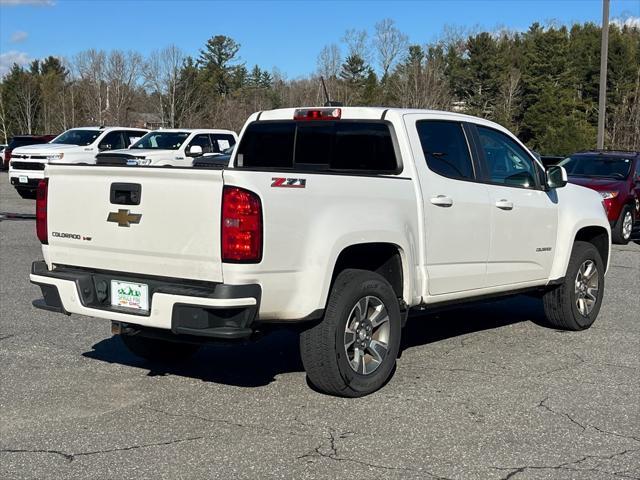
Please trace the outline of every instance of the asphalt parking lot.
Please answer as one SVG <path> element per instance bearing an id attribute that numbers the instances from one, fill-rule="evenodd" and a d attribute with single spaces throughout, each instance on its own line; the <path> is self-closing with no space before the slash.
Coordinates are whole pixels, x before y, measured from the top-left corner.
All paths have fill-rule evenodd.
<path id="1" fill-rule="evenodd" d="M 542 315 L 540 301 L 524 296 L 467 306 L 438 314 L 413 314 L 404 333 L 404 349 L 394 376 L 385 388 L 366 398 L 351 400 L 323 396 L 307 386 L 295 334 L 281 330 L 249 346 L 210 346 L 202 349 L 190 362 L 174 368 L 157 368 L 129 354 L 117 338 L 111 338 L 109 322 L 75 315 L 68 317 L 33 309 L 30 302 L 41 294 L 28 280 L 31 261 L 42 258 L 33 220 L 0 218 L 0 478 L 150 478 L 246 478 L 597 479 L 640 478 L 640 245 L 614 246 L 601 314 L 592 329 L 581 333 L 555 331 L 539 325 Z M 33 213 L 35 203 L 18 198 L 3 172 L 0 176 L 0 212 Z"/>

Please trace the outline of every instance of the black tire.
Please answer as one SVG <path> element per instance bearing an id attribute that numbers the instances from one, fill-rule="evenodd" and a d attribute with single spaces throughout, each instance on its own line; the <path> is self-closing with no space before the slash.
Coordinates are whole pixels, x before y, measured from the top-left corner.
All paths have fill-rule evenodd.
<path id="1" fill-rule="evenodd" d="M 546 292 L 543 296 L 543 302 L 546 318 L 550 326 L 557 329 L 578 331 L 587 329 L 594 323 L 600 310 L 605 286 L 604 269 L 604 263 L 598 251 L 593 244 L 581 241 L 575 241 L 566 274 L 561 284 Z M 595 302 L 590 312 L 586 316 L 580 312 L 576 303 L 577 298 L 576 289 L 576 280 L 580 268 L 586 261 L 592 261 L 597 269 L 598 289 Z"/>
<path id="2" fill-rule="evenodd" d="M 633 211 L 631 205 L 626 205 L 623 209 L 615 225 L 612 229 L 612 242 L 616 244 L 625 245 L 629 243 L 631 236 L 630 234 L 626 239 L 623 232 L 624 219 L 627 214 L 631 215 L 632 223 L 632 231 L 633 229 Z"/>
<path id="3" fill-rule="evenodd" d="M 199 345 L 175 342 L 135 335 L 119 335 L 122 341 L 129 351 L 135 355 L 149 361 L 163 363 L 184 361 L 193 355 L 199 349 Z"/>
<path id="4" fill-rule="evenodd" d="M 25 199 L 34 200 L 35 200 L 37 195 L 37 191 L 36 190 L 24 189 L 17 189 L 17 191 L 21 198 Z"/>
<path id="5" fill-rule="evenodd" d="M 384 385 L 393 373 L 400 345 L 401 329 L 401 317 L 399 303 L 393 288 L 382 276 L 366 270 L 346 269 L 338 275 L 332 287 L 323 320 L 300 334 L 300 348 L 302 360 L 310 383 L 320 391 L 332 395 L 346 397 L 359 397 L 372 393 Z M 372 297 L 383 305 L 389 317 L 387 333 L 386 352 L 379 357 L 383 359 L 371 373 L 358 373 L 351 366 L 345 346 L 345 328 L 359 301 L 368 297 Z M 374 357 L 368 353 L 369 357 L 363 356 L 361 365 L 365 363 L 367 358 L 370 360 Z M 359 338 L 354 333 L 353 338 Z"/>

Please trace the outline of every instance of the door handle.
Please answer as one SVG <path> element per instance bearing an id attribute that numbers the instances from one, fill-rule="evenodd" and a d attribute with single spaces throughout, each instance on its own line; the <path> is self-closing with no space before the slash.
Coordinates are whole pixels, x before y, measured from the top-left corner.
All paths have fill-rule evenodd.
<path id="1" fill-rule="evenodd" d="M 505 210 L 512 210 L 514 206 L 512 202 L 508 200 L 504 199 L 500 199 L 502 200 L 497 201 L 495 205 L 500 209 Z"/>
<path id="2" fill-rule="evenodd" d="M 447 196 L 443 195 L 439 195 L 431 198 L 430 201 L 433 204 L 437 206 L 444 207 L 451 207 L 453 204 L 453 199 Z"/>

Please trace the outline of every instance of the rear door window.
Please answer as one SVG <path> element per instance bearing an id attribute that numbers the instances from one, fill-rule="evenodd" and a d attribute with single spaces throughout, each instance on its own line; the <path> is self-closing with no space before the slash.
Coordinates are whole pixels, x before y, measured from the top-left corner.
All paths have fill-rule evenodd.
<path id="1" fill-rule="evenodd" d="M 467 141 L 461 123 L 449 121 L 426 120 L 417 122 L 416 126 L 427 165 L 430 170 L 442 176 L 455 179 L 466 180 L 474 180 L 474 171 Z"/>
<path id="2" fill-rule="evenodd" d="M 326 121 L 302 122 L 286 121 L 284 122 L 256 122 L 248 126 L 238 149 L 237 166 L 245 167 L 292 168 L 307 170 L 352 171 L 362 171 L 374 173 L 396 173 L 399 167 L 389 124 L 382 122 L 364 122 Z"/>

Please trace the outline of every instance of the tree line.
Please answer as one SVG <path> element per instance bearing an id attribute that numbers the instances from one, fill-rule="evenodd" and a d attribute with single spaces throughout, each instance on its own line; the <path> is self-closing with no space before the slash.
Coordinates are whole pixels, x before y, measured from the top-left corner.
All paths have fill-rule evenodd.
<path id="1" fill-rule="evenodd" d="M 0 141 L 16 134 L 58 133 L 76 125 L 139 125 L 173 127 L 211 127 L 239 129 L 250 113 L 260 110 L 292 106 L 321 105 L 325 100 L 319 79 L 322 75 L 333 100 L 348 105 L 374 105 L 451 110 L 494 120 L 515 132 L 530 147 L 545 154 L 565 154 L 596 146 L 601 28 L 591 22 L 569 26 L 532 24 L 526 32 L 504 30 L 465 32 L 447 27 L 437 40 L 424 44 L 413 44 L 391 19 L 379 21 L 371 30 L 348 30 L 341 39 L 324 47 L 317 57 L 317 71 L 306 76 L 289 80 L 278 69 L 266 70 L 257 65 L 250 67 L 240 61 L 240 44 L 225 35 L 213 35 L 196 55 L 189 55 L 174 44 L 144 57 L 136 52 L 85 50 L 66 60 L 51 56 L 24 66 L 14 65 L 0 81 Z M 640 29 L 629 26 L 610 25 L 607 88 L 606 148 L 640 149 Z"/>

